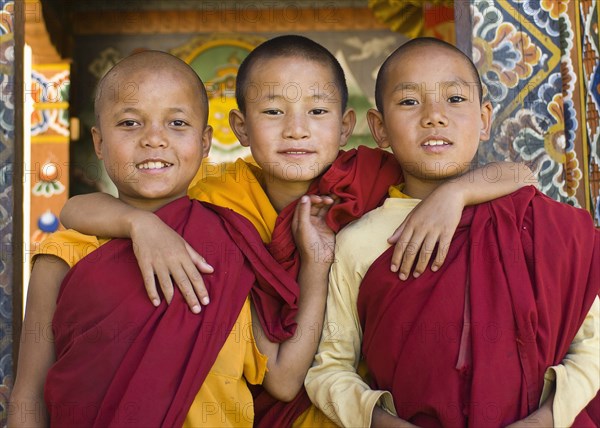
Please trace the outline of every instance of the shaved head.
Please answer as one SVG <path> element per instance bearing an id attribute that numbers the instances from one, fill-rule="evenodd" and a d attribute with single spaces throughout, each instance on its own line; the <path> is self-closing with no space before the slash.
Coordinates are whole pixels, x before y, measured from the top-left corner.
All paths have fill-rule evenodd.
<path id="1" fill-rule="evenodd" d="M 479 73 L 475 65 L 467 55 L 453 45 L 435 38 L 424 37 L 411 40 L 397 48 L 384 62 L 380 68 L 377 76 L 376 83 L 375 96 L 377 109 L 383 114 L 384 97 L 389 71 L 392 65 L 405 58 L 406 55 L 417 50 L 421 51 L 431 49 L 434 55 L 433 48 L 443 49 L 463 59 L 471 71 L 473 81 L 477 87 L 480 105 L 483 100 L 483 90 Z"/>
<path id="2" fill-rule="evenodd" d="M 145 51 L 128 56 L 110 69 L 97 85 L 94 102 L 94 107 L 97 125 L 100 126 L 100 112 L 106 101 L 115 100 L 115 96 L 121 91 L 121 96 L 127 96 L 127 85 L 137 83 L 131 78 L 137 73 L 144 71 L 155 73 L 166 72 L 178 75 L 181 85 L 187 85 L 190 91 L 194 92 L 204 114 L 204 120 L 205 126 L 208 119 L 208 97 L 203 82 L 192 68 L 182 60 L 168 53 L 159 51 Z"/>

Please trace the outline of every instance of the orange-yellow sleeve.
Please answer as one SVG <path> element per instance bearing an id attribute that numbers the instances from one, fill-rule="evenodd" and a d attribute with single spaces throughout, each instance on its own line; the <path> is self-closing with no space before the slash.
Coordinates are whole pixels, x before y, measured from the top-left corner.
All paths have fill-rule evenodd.
<path id="1" fill-rule="evenodd" d="M 246 350 L 244 360 L 244 376 L 249 383 L 257 385 L 258 384 L 262 384 L 267 371 L 267 365 L 268 357 L 260 352 L 257 346 L 253 333 L 251 316 L 246 318 L 248 323 L 247 328 L 244 329 L 249 338 L 247 342 Z M 247 314 L 251 314 L 249 310 Z"/>
<path id="2" fill-rule="evenodd" d="M 215 164 L 205 168 L 204 176 L 188 190 L 188 195 L 192 198 L 229 208 L 251 221 L 258 231 L 264 243 L 270 242 L 276 219 L 278 215 L 264 191 L 260 181 L 260 168 L 240 159 L 235 162 Z"/>
<path id="3" fill-rule="evenodd" d="M 108 241 L 107 239 L 100 240 L 95 236 L 85 235 L 71 229 L 57 232 L 50 235 L 34 248 L 33 258 L 42 254 L 55 256 L 65 261 L 71 268 L 80 260 L 99 247 L 99 246 Z"/>

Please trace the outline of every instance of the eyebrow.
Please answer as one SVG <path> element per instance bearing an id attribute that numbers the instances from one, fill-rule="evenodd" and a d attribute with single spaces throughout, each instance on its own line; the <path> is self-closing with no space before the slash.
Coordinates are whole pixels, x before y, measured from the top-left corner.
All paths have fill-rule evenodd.
<path id="1" fill-rule="evenodd" d="M 331 93 L 327 93 L 324 91 L 309 91 L 309 94 L 301 97 L 294 101 L 298 101 L 301 99 L 306 99 L 318 101 L 330 101 L 337 102 L 337 97 L 335 97 L 336 92 Z M 285 101 L 290 99 L 294 100 L 293 98 L 278 94 L 271 95 L 267 94 L 259 99 L 258 101 L 277 101 L 281 100 Z"/>
<path id="2" fill-rule="evenodd" d="M 140 113 L 138 109 L 133 107 L 124 107 L 126 108 L 119 109 L 115 114 L 115 116 L 126 113 L 131 113 L 138 114 Z"/>
<path id="3" fill-rule="evenodd" d="M 397 85 L 393 88 L 392 93 L 406 91 L 419 92 L 424 86 L 425 92 L 433 91 L 439 88 L 446 89 L 450 87 L 460 86 L 464 86 L 469 87 L 476 84 L 476 82 L 468 82 L 461 78 L 456 78 L 458 79 L 448 81 L 436 82 L 440 85 L 433 88 L 431 88 L 425 85 L 424 82 L 416 83 L 418 82 L 402 82 Z"/>
<path id="4" fill-rule="evenodd" d="M 126 107 L 117 111 L 114 115 L 114 116 L 118 116 L 124 114 L 131 114 L 142 115 L 142 112 L 138 109 L 134 107 Z M 172 114 L 173 113 L 182 113 L 187 114 L 187 111 L 183 108 L 177 107 L 167 108 L 167 112 Z"/>

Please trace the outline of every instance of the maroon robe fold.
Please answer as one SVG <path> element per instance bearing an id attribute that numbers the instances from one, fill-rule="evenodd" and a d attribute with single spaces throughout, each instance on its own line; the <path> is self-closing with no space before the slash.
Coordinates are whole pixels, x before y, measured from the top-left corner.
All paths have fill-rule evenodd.
<path id="1" fill-rule="evenodd" d="M 480 427 L 502 427 L 525 417 L 538 408 L 546 368 L 561 362 L 600 289 L 600 233 L 594 229 L 589 213 L 553 201 L 529 186 L 501 199 L 465 209 L 442 269 L 435 274 L 428 270 L 418 278 L 401 282 L 389 269 L 393 248 L 387 251 L 374 262 L 361 284 L 358 299 L 359 316 L 363 330 L 363 353 L 373 379 L 373 388 L 391 391 L 399 416 L 421 427 L 459 426 Z"/>
<path id="2" fill-rule="evenodd" d="M 335 195 L 340 198 L 339 202 L 329 210 L 326 219 L 329 226 L 336 233 L 347 224 L 380 205 L 387 198 L 389 186 L 402 182 L 402 172 L 397 162 L 392 154 L 381 150 L 361 146 L 356 149 L 341 151 L 336 160 L 326 172 L 312 183 L 308 193 L 322 195 Z M 303 387 L 293 401 L 287 403 L 279 402 L 261 387 L 253 387 L 255 410 L 255 425 L 259 427 L 289 427 L 310 405 L 310 400 Z M 278 217 L 272 237 L 272 241 L 267 247 L 276 260 L 289 272 L 297 277 L 300 267 L 300 263 L 291 229 L 291 224 L 297 201 L 285 207 Z M 299 295 L 299 289 L 295 292 Z"/>
<path id="3" fill-rule="evenodd" d="M 181 426 L 194 399 L 230 332 L 249 293 L 252 298 L 266 333 L 272 341 L 281 341 L 292 336 L 295 328 L 294 319 L 297 301 L 293 290 L 297 289 L 295 282 L 269 255 L 255 229 L 247 220 L 230 210 L 190 200 L 185 196 L 165 206 L 155 213 L 183 237 L 216 268 L 214 273 L 203 277 L 212 302 L 196 315 L 191 312 L 180 293 L 176 292 L 170 306 L 164 302 L 156 309 L 148 299 L 130 240 L 116 239 L 105 244 L 80 261 L 69 273 L 62 284 L 53 321 L 56 355 L 56 362 L 49 371 L 45 386 L 45 397 L 53 426 L 149 426 Z"/>

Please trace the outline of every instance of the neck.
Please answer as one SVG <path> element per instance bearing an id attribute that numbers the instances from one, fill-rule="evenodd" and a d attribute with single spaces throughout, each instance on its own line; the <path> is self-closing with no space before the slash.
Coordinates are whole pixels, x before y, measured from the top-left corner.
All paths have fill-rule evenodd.
<path id="1" fill-rule="evenodd" d="M 433 192 L 437 188 L 445 182 L 442 180 L 428 180 L 420 179 L 410 176 L 405 176 L 405 185 L 402 192 L 406 195 L 410 197 L 415 199 L 419 199 L 423 200 Z"/>
<path id="2" fill-rule="evenodd" d="M 185 195 L 182 194 L 176 197 L 167 198 L 163 199 L 154 199 L 136 198 L 120 194 L 119 193 L 118 199 L 127 204 L 137 209 L 143 210 L 145 211 L 154 212 L 158 210 L 173 201 Z"/>
<path id="3" fill-rule="evenodd" d="M 271 181 L 264 184 L 265 193 L 266 193 L 270 201 L 278 214 L 288 205 L 298 199 L 305 194 L 310 186 L 310 182 L 287 182 Z"/>

